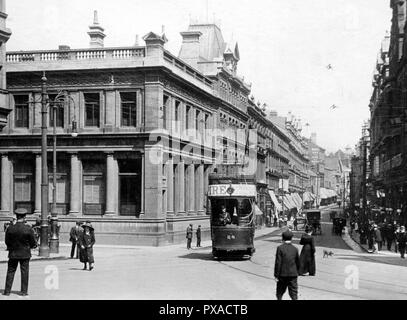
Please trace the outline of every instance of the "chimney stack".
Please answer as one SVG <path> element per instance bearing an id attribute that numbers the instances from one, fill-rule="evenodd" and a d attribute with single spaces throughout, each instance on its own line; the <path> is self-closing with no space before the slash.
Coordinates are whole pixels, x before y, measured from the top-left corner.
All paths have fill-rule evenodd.
<path id="1" fill-rule="evenodd" d="M 316 140 L 317 134 L 314 132 L 315 133 L 311 133 L 311 142 L 315 144 L 316 144 Z"/>

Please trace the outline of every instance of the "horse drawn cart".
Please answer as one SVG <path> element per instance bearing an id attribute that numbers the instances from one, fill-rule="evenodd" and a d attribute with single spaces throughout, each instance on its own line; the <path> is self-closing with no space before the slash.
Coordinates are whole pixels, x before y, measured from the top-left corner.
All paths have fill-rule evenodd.
<path id="1" fill-rule="evenodd" d="M 322 235 L 321 218 L 321 211 L 319 210 L 308 210 L 306 211 L 305 212 L 307 221 L 307 225 L 312 228 L 312 234 L 317 234 Z"/>
<path id="2" fill-rule="evenodd" d="M 332 233 L 336 235 L 341 235 L 342 233 L 343 228 L 346 226 L 346 220 L 345 218 L 341 218 L 337 217 L 333 219 L 333 222 Z"/>

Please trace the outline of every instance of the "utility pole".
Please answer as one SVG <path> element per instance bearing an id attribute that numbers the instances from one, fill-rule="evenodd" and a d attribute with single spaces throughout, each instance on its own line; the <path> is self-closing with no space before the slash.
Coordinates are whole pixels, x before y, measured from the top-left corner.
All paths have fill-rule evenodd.
<path id="1" fill-rule="evenodd" d="M 281 182 L 282 198 L 282 207 L 283 217 L 284 215 L 284 182 L 283 180 L 284 168 L 285 167 L 281 166 Z"/>
<path id="2" fill-rule="evenodd" d="M 364 124 L 362 131 L 362 138 L 363 152 L 363 156 L 362 185 L 362 202 L 364 218 L 366 219 L 367 217 L 367 191 L 366 184 L 367 164 L 367 145 L 366 132 L 367 128 Z"/>

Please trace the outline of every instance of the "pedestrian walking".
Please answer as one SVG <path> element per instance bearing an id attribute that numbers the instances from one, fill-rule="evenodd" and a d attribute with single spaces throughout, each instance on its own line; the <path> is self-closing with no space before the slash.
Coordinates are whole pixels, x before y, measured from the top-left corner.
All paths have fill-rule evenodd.
<path id="1" fill-rule="evenodd" d="M 373 225 L 370 225 L 368 231 L 368 247 L 369 251 L 374 251 L 374 240 L 375 234 Z"/>
<path id="2" fill-rule="evenodd" d="M 277 220 L 278 220 L 276 215 L 274 215 L 273 224 L 274 227 L 277 227 Z"/>
<path id="3" fill-rule="evenodd" d="M 196 231 L 197 245 L 195 246 L 200 247 L 201 247 L 201 225 L 198 225 L 198 227 Z"/>
<path id="4" fill-rule="evenodd" d="M 300 241 L 300 245 L 303 245 L 300 256 L 300 263 L 299 276 L 303 276 L 308 273 L 311 276 L 315 276 L 316 271 L 315 256 L 315 248 L 314 239 L 312 236 L 312 228 L 307 227 L 304 234 L 302 236 Z"/>
<path id="5" fill-rule="evenodd" d="M 77 221 L 75 226 L 71 228 L 70 234 L 70 238 L 69 240 L 72 244 L 70 257 L 72 258 L 70 259 L 74 258 L 75 252 L 76 249 L 76 259 L 80 258 L 79 257 L 79 238 L 81 231 L 81 223 L 78 221 Z"/>
<path id="6" fill-rule="evenodd" d="M 351 237 L 355 228 L 355 222 L 353 219 L 350 223 L 350 235 Z"/>
<path id="7" fill-rule="evenodd" d="M 24 223 L 27 210 L 25 209 L 17 209 L 15 212 L 17 219 L 15 224 L 11 224 L 7 229 L 5 236 L 5 243 L 9 252 L 8 255 L 8 264 L 5 288 L 3 294 L 7 296 L 10 295 L 14 279 L 14 276 L 19 263 L 20 264 L 21 278 L 21 290 L 20 294 L 23 296 L 28 296 L 29 270 L 29 263 L 31 256 L 31 249 L 35 248 L 37 244 L 35 240 L 32 228 Z"/>
<path id="8" fill-rule="evenodd" d="M 297 225 L 298 227 L 298 221 L 296 217 L 295 218 L 293 222 L 295 232 L 296 231 L 298 231 Z"/>
<path id="9" fill-rule="evenodd" d="M 382 237 L 381 232 L 376 224 L 373 226 L 374 234 L 374 247 L 375 251 L 380 252 L 382 248 Z"/>
<path id="10" fill-rule="evenodd" d="M 399 252 L 398 251 L 399 243 L 399 235 L 401 231 L 400 227 L 397 223 L 396 228 L 396 229 L 394 233 L 395 245 L 395 253 Z"/>
<path id="11" fill-rule="evenodd" d="M 285 231 L 282 235 L 283 244 L 277 247 L 275 262 L 274 272 L 274 276 L 277 281 L 276 295 L 278 300 L 281 300 L 288 287 L 289 294 L 292 300 L 298 300 L 298 284 L 297 280 L 298 276 L 298 271 L 300 267 L 299 255 L 298 250 L 291 242 L 293 235 L 293 233 L 289 231 Z"/>
<path id="12" fill-rule="evenodd" d="M 86 221 L 82 226 L 83 230 L 79 235 L 80 255 L 79 253 L 80 262 L 84 263 L 83 271 L 87 269 L 87 263 L 89 263 L 89 272 L 94 268 L 94 259 L 93 248 L 95 241 L 94 229 L 92 226 L 90 221 Z"/>
<path id="13" fill-rule="evenodd" d="M 381 222 L 380 224 L 379 222 L 378 228 L 380 232 L 382 241 L 381 246 L 384 246 L 386 243 L 386 238 L 385 233 L 386 235 L 387 224 L 385 222 Z M 381 248 L 378 249 L 381 250 Z"/>
<path id="14" fill-rule="evenodd" d="M 400 231 L 398 235 L 398 247 L 401 257 L 401 258 L 405 259 L 405 255 L 407 239 L 407 235 L 405 230 L 405 226 L 401 226 L 400 229 Z"/>
<path id="15" fill-rule="evenodd" d="M 193 226 L 191 223 L 187 228 L 186 233 L 187 245 L 187 249 L 191 249 L 191 245 L 193 233 Z"/>
<path id="16" fill-rule="evenodd" d="M 391 251 L 393 242 L 394 240 L 395 235 L 394 233 L 395 231 L 393 225 L 390 223 L 388 223 L 386 227 L 385 234 L 386 238 L 387 250 L 390 251 Z"/>

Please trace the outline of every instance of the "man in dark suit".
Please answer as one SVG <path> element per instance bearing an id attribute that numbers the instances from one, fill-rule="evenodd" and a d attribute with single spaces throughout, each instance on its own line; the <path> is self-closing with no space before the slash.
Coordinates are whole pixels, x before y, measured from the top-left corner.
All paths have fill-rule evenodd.
<path id="1" fill-rule="evenodd" d="M 298 300 L 298 285 L 297 281 L 298 275 L 298 271 L 300 267 L 300 263 L 298 250 L 291 242 L 293 235 L 292 231 L 285 231 L 282 235 L 283 241 L 284 243 L 277 248 L 276 255 L 275 263 L 274 276 L 277 280 L 277 284 L 276 295 L 278 300 L 281 300 L 288 286 L 289 294 L 292 300 Z"/>
<path id="2" fill-rule="evenodd" d="M 5 236 L 5 243 L 9 252 L 8 257 L 9 258 L 5 288 L 3 295 L 10 295 L 15 273 L 18 265 L 20 262 L 21 278 L 21 296 L 28 296 L 29 264 L 31 256 L 31 249 L 37 246 L 32 228 L 25 224 L 25 216 L 27 212 L 25 209 L 17 209 L 15 213 L 17 217 L 17 221 L 15 225 L 10 225 L 7 230 Z"/>
<path id="3" fill-rule="evenodd" d="M 191 245 L 193 232 L 192 224 L 190 224 L 187 229 L 186 232 L 187 245 L 187 249 L 191 249 Z"/>
<path id="4" fill-rule="evenodd" d="M 195 246 L 200 247 L 201 247 L 201 225 L 198 225 L 198 227 L 196 231 L 197 245 Z"/>
<path id="5" fill-rule="evenodd" d="M 71 259 L 74 258 L 75 252 L 76 249 L 76 259 L 78 259 L 79 255 L 79 237 L 81 229 L 80 224 L 82 224 L 78 221 L 77 221 L 75 226 L 71 228 L 70 235 L 70 239 L 68 239 L 72 242 L 71 253 L 70 255 Z"/>

